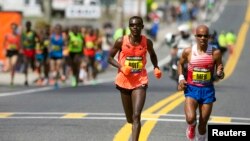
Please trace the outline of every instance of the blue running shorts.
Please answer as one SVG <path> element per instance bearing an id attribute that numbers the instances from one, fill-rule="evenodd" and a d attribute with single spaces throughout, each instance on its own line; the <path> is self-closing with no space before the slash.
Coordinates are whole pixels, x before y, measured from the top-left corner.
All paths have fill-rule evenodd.
<path id="1" fill-rule="evenodd" d="M 41 62 L 45 60 L 45 58 L 43 54 L 36 54 L 35 58 L 36 58 L 37 61 Z"/>
<path id="2" fill-rule="evenodd" d="M 206 86 L 202 86 L 186 85 L 186 87 L 184 91 L 185 97 L 190 97 L 194 99 L 199 103 L 201 104 L 205 104 L 212 103 L 216 101 L 215 92 L 214 86 L 212 85 Z"/>

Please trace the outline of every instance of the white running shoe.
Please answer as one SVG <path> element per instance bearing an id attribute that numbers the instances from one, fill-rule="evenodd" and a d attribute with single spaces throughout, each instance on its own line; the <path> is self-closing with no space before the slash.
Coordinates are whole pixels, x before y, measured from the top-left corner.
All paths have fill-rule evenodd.
<path id="1" fill-rule="evenodd" d="M 197 139 L 197 141 L 205 141 L 206 139 L 206 134 L 202 135 L 198 134 Z"/>

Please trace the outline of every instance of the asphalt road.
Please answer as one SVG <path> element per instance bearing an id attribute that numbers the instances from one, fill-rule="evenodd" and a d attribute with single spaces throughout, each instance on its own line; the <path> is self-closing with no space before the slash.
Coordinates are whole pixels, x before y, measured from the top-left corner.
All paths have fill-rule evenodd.
<path id="1" fill-rule="evenodd" d="M 14 89 L 9 87 L 10 91 L 0 93 L 0 141 L 112 141 L 127 141 L 131 136 L 130 127 L 126 124 L 119 93 L 115 88 L 113 82 L 115 75 L 115 71 L 111 69 L 102 83 L 95 85 L 87 85 L 76 88 L 66 87 L 55 90 L 51 87 L 23 89 L 22 87 Z M 247 10 L 250 6 L 249 0 L 239 0 L 241 1 L 228 0 L 222 13 L 216 22 L 211 23 L 211 28 L 219 30 L 225 30 L 233 29 L 238 35 L 237 43 L 233 55 L 225 58 L 225 63 L 226 79 L 215 85 L 217 100 L 214 105 L 212 116 L 208 123 L 245 124 L 250 124 L 250 105 L 249 101 L 250 97 L 249 79 L 248 74 L 250 72 L 249 59 L 250 48 L 248 46 L 250 43 L 250 36 L 248 28 L 250 21 L 250 15 L 246 16 Z M 149 77 L 150 81 L 143 115 L 142 124 L 141 140 L 156 141 L 185 141 L 185 131 L 186 125 L 183 113 L 183 104 L 184 98 L 181 92 L 176 92 L 176 83 L 168 78 L 166 72 L 164 72 L 163 79 L 157 80 L 150 72 Z M 156 50 L 159 57 L 159 62 L 164 63 L 168 51 L 164 45 Z"/>

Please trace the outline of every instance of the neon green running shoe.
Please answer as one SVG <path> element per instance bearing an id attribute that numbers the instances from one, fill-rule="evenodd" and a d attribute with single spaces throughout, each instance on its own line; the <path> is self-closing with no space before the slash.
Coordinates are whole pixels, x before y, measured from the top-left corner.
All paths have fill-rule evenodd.
<path id="1" fill-rule="evenodd" d="M 73 75 L 71 78 L 71 85 L 72 87 L 76 87 L 77 85 L 76 79 Z"/>

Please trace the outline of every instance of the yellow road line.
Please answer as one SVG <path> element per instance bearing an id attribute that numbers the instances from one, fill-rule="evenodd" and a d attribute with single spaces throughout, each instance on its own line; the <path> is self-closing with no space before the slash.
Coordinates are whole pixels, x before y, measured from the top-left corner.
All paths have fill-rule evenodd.
<path id="1" fill-rule="evenodd" d="M 245 18 L 246 22 L 248 22 L 249 24 L 250 20 L 250 0 L 248 2 L 248 7 L 247 12 Z"/>
<path id="2" fill-rule="evenodd" d="M 184 94 L 182 93 L 184 92 L 179 92 L 175 93 L 164 99 L 158 102 L 152 106 L 145 110 L 144 110 L 143 114 L 150 114 L 161 108 L 161 107 L 165 105 L 171 101 Z"/>
<path id="3" fill-rule="evenodd" d="M 247 2 L 249 2 L 247 12 L 245 17 L 245 21 L 240 28 L 237 39 L 236 44 L 233 50 L 233 54 L 230 55 L 227 62 L 228 62 L 225 66 L 225 78 L 224 80 L 228 78 L 233 72 L 236 66 L 239 59 L 241 53 L 243 49 L 245 42 L 247 33 L 249 28 L 250 16 L 250 0 Z"/>
<path id="4" fill-rule="evenodd" d="M 139 141 L 147 141 L 148 137 L 155 126 L 157 122 L 157 120 L 153 121 L 146 121 L 142 127 L 141 129 L 141 133 L 140 136 Z M 167 105 L 158 112 L 156 113 L 159 114 L 166 114 L 168 113 L 175 108 L 181 104 L 185 99 L 184 95 L 183 97 L 182 95 L 181 97 L 175 100 Z M 159 115 L 158 114 L 156 118 L 158 119 L 161 116 Z"/>
<path id="5" fill-rule="evenodd" d="M 159 109 L 168 103 L 172 101 L 178 97 L 179 97 L 184 93 L 182 92 L 178 92 L 158 102 L 149 108 L 145 110 L 142 114 L 151 114 Z M 130 124 L 126 123 L 117 133 L 114 137 L 113 141 L 128 141 L 132 132 L 132 128 Z M 150 116 L 148 115 L 142 115 L 143 118 Z"/>
<path id="6" fill-rule="evenodd" d="M 81 113 L 69 113 L 60 118 L 63 118 L 68 119 L 66 118 L 73 119 L 79 119 L 84 117 L 88 115 L 89 114 Z"/>
<path id="7" fill-rule="evenodd" d="M 209 122 L 222 123 L 229 123 L 233 120 L 232 119 L 231 117 L 224 117 L 212 116 L 209 121 Z"/>
<path id="8" fill-rule="evenodd" d="M 239 32 L 236 44 L 232 55 L 229 56 L 228 60 L 229 64 L 228 62 L 225 66 L 225 79 L 226 79 L 231 75 L 232 75 L 233 72 L 236 66 L 239 59 L 241 53 L 243 49 L 247 33 L 249 26 L 250 25 L 245 22 L 241 27 Z"/>
<path id="9" fill-rule="evenodd" d="M 15 113 L 0 113 L 0 118 L 6 118 L 14 114 Z"/>

